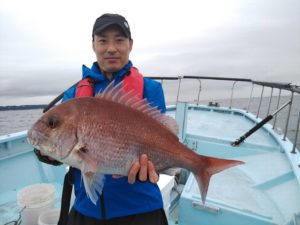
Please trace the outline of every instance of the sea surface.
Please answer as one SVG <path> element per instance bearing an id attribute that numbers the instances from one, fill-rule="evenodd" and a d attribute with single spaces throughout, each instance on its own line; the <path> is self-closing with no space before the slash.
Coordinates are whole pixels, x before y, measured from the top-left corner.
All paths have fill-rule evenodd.
<path id="1" fill-rule="evenodd" d="M 36 121 L 37 121 L 39 117 L 43 114 L 42 111 L 44 109 L 34 109 L 30 110 L 16 110 L 0 111 L 0 135 L 4 135 L 22 131 L 29 129 L 32 124 Z"/>
<path id="2" fill-rule="evenodd" d="M 0 111 L 0 136 L 22 131 L 29 129 L 34 122 L 43 114 L 41 109 L 33 109 L 31 110 L 18 110 Z M 249 111 L 256 115 L 257 115 L 258 111 L 258 107 L 260 103 L 260 98 L 253 98 L 250 103 L 248 98 L 243 98 L 239 99 L 235 99 L 231 102 L 229 99 L 221 100 L 216 100 L 212 102 L 218 102 L 220 106 L 229 107 L 231 103 L 233 108 L 238 108 L 247 109 L 249 105 Z M 295 96 L 290 115 L 287 137 L 294 143 L 300 109 L 300 95 Z M 276 109 L 277 103 L 277 97 L 273 97 L 270 109 L 268 109 L 269 103 L 269 98 L 266 97 L 262 99 L 260 110 L 258 114 L 260 118 L 264 118 L 268 115 L 273 113 Z M 285 131 L 288 113 L 288 106 L 279 113 L 277 119 L 276 118 L 275 130 L 280 133 L 284 133 Z M 288 96 L 282 96 L 279 105 L 282 105 L 287 102 L 291 98 Z M 298 132 L 297 146 L 300 150 L 300 132 Z M 204 100 L 199 102 L 202 104 L 208 104 L 211 100 Z M 273 118 L 269 123 L 273 125 L 275 120 Z"/>

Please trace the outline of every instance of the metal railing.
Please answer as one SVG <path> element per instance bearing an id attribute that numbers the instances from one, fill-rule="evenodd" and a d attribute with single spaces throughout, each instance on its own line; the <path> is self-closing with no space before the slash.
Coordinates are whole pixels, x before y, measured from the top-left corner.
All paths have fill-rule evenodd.
<path id="1" fill-rule="evenodd" d="M 153 76 L 148 78 L 154 79 L 160 81 L 163 86 L 165 85 L 165 81 L 177 81 L 178 83 L 176 95 L 176 105 L 179 100 L 181 92 L 182 84 L 182 80 L 194 80 L 199 83 L 197 94 L 196 103 L 198 106 L 200 102 L 200 96 L 203 90 L 203 86 L 202 81 L 205 80 L 218 81 L 223 82 L 228 81 L 232 82 L 232 84 L 228 108 L 232 108 L 234 100 L 234 92 L 238 82 L 242 82 L 251 85 L 251 89 L 249 97 L 246 111 L 249 112 L 251 103 L 252 103 L 254 92 L 254 87 L 261 87 L 261 91 L 259 97 L 259 104 L 256 112 L 256 116 L 259 117 L 261 110 L 263 99 L 268 98 L 267 109 L 267 117 L 271 110 L 271 106 L 274 105 L 274 98 L 277 97 L 277 101 L 275 103 L 275 113 L 272 114 L 273 125 L 273 129 L 275 129 L 277 121 L 278 123 L 277 113 L 281 111 L 282 109 L 287 107 L 288 111 L 286 115 L 284 126 L 283 140 L 286 141 L 287 134 L 289 129 L 289 125 L 291 116 L 292 107 L 294 103 L 294 98 L 295 94 L 300 96 L 300 86 L 294 85 L 290 83 L 285 83 L 267 82 L 257 81 L 250 79 L 237 78 L 227 77 L 219 77 L 197 76 L 189 76 L 167 77 L 159 77 Z M 296 153 L 296 147 L 298 138 L 300 119 L 300 109 L 296 109 L 298 112 L 297 121 L 295 125 L 295 137 L 294 137 L 292 153 Z M 282 91 L 287 92 L 289 97 L 289 101 L 284 104 L 280 105 L 281 100 L 282 96 Z M 264 97 L 267 88 L 270 88 L 270 93 L 268 96 Z M 276 90 L 278 91 L 278 96 L 275 95 Z"/>

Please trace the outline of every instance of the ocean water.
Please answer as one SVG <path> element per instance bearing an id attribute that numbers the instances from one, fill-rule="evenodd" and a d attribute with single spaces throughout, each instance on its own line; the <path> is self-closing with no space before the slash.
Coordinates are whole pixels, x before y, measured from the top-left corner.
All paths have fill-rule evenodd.
<path id="1" fill-rule="evenodd" d="M 4 135 L 22 131 L 29 129 L 32 124 L 36 121 L 37 121 L 39 117 L 43 114 L 41 109 L 33 109 L 31 110 L 16 110 L 0 111 L 0 135 Z"/>
<path id="2" fill-rule="evenodd" d="M 36 109 L 32 110 L 20 110 L 0 111 L 0 136 L 17 132 L 23 131 L 29 129 L 34 122 L 43 114 L 41 109 Z M 295 137 L 300 109 L 300 95 L 295 96 L 290 115 L 287 137 L 293 142 Z M 268 109 L 269 103 L 269 98 L 263 98 L 260 111 L 258 115 L 261 118 L 263 118 L 275 111 L 277 103 L 277 98 L 273 97 L 272 103 L 270 109 Z M 283 134 L 285 130 L 288 112 L 288 106 L 278 114 L 275 126 L 276 131 L 282 132 Z M 239 99 L 234 99 L 232 102 L 232 108 L 238 108 L 247 109 L 249 101 L 249 98 L 243 98 Z M 249 111 L 257 116 L 259 103 L 259 98 L 253 98 L 250 104 Z M 213 102 L 218 102 L 220 106 L 229 107 L 230 103 L 230 99 L 225 99 L 221 100 L 216 100 Z M 282 96 L 281 98 L 280 105 L 282 105 L 289 100 L 289 96 Z M 298 132 L 297 146 L 300 150 L 300 132 Z M 208 100 L 200 101 L 200 104 L 208 104 Z M 273 118 L 269 123 L 273 125 L 275 120 Z"/>

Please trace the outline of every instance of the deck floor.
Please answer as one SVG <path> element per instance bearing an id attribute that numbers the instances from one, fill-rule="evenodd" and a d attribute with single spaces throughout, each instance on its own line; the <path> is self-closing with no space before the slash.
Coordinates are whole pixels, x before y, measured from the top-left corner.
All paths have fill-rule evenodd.
<path id="1" fill-rule="evenodd" d="M 223 112 L 222 109 L 214 111 L 215 110 L 190 110 L 188 113 L 187 136 L 187 143 L 193 147 L 192 143 L 197 141 L 196 150 L 203 154 L 211 155 L 210 149 L 219 149 L 211 156 L 237 159 L 245 162 L 245 164 L 224 171 L 213 176 L 211 180 L 207 196 L 207 204 L 212 206 L 212 208 L 224 208 L 238 211 L 242 213 L 268 221 L 272 221 L 277 224 L 285 224 L 293 217 L 295 213 L 300 212 L 300 200 L 299 185 L 296 180 L 291 167 L 284 152 L 276 139 L 269 133 L 270 125 L 265 125 L 269 128 L 264 128 L 259 130 L 251 136 L 242 144 L 238 147 L 233 147 L 229 144 L 252 128 L 256 124 L 250 119 L 252 115 L 246 116 L 240 113 L 231 113 Z M 188 199 L 192 202 L 201 202 L 200 194 L 196 180 L 191 175 L 181 196 Z"/>
<path id="2" fill-rule="evenodd" d="M 198 136 L 215 138 L 218 139 L 230 140 L 234 141 L 244 134 L 254 126 L 255 126 L 255 123 L 243 114 L 238 112 L 236 113 L 231 112 L 227 109 L 212 108 L 208 111 L 207 107 L 203 109 L 192 109 L 188 111 L 187 133 L 193 134 L 197 134 Z M 257 131 L 246 140 L 246 143 L 255 144 L 259 143 L 261 145 L 273 147 L 278 147 L 278 145 L 274 139 L 269 134 L 269 133 L 262 129 L 260 129 Z M 175 111 L 171 111 L 167 114 L 175 118 Z M 251 117 L 250 113 L 248 117 Z"/>

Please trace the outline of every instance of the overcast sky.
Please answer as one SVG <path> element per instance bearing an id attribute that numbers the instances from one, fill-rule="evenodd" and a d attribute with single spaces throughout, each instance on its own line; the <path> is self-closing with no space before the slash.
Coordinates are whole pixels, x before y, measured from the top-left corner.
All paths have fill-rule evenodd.
<path id="1" fill-rule="evenodd" d="M 70 1 L 58 0 L 45 1 L 37 0 L 0 0 L 0 105 L 45 104 L 81 78 L 81 67 L 83 63 L 90 67 L 95 58 L 91 45 L 91 31 L 95 19 L 103 13 L 119 13 L 126 17 L 130 25 L 134 44 L 130 59 L 140 70 L 145 75 L 171 76 L 186 75 L 221 76 L 248 78 L 257 80 L 282 81 L 300 84 L 300 0 L 187 0 L 183 1 L 173 0 L 131 1 L 123 0 L 97 0 L 93 1 L 87 0 Z"/>

